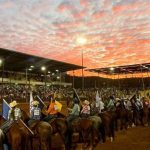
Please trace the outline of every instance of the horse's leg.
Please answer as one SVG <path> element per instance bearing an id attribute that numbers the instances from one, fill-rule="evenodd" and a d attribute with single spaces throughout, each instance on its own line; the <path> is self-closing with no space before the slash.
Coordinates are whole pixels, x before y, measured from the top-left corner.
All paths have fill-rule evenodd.
<path id="1" fill-rule="evenodd" d="M 65 143 L 66 150 L 70 150 L 72 146 L 72 139 L 73 131 L 72 131 L 69 129 L 68 128 L 66 135 L 65 141 L 66 145 Z"/>
<path id="2" fill-rule="evenodd" d="M 106 140 L 106 137 L 105 128 L 103 124 L 101 124 L 100 127 L 99 131 L 100 131 L 102 138 L 102 139 L 103 144 Z"/>
<path id="3" fill-rule="evenodd" d="M 112 136 L 111 142 L 114 141 L 115 135 L 114 120 L 112 119 L 110 123 L 110 128 L 111 138 Z"/>

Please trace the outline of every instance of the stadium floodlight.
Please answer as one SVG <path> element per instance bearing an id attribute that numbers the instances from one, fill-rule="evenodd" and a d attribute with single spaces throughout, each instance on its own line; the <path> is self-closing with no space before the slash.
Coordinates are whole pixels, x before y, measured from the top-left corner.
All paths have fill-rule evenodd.
<path id="1" fill-rule="evenodd" d="M 41 68 L 42 71 L 45 71 L 46 69 L 45 65 L 44 67 L 43 65 Z"/>
<path id="2" fill-rule="evenodd" d="M 110 70 L 112 71 L 116 68 L 111 67 Z"/>
<path id="3" fill-rule="evenodd" d="M 32 68 L 27 69 L 30 71 L 32 71 Z"/>
<path id="4" fill-rule="evenodd" d="M 58 77 L 57 75 L 57 79 L 60 79 L 59 75 Z"/>
<path id="5" fill-rule="evenodd" d="M 3 61 L 2 60 L 1 58 L 0 60 L 0 65 L 1 65 Z"/>

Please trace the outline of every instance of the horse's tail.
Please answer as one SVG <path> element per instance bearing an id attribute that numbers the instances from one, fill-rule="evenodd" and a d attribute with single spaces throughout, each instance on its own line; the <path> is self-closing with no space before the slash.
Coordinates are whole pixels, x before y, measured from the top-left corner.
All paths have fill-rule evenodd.
<path id="1" fill-rule="evenodd" d="M 100 123 L 100 129 L 99 127 L 101 135 L 103 142 L 107 141 L 106 140 L 106 136 L 105 127 L 103 123 Z"/>

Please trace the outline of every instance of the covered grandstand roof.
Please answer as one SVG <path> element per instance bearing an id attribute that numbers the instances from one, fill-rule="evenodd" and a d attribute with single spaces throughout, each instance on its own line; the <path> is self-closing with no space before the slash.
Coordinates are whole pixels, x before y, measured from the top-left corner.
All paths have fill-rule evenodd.
<path id="1" fill-rule="evenodd" d="M 22 53 L 9 50 L 1 48 L 0 49 L 0 60 L 1 58 L 4 62 L 4 70 L 9 71 L 15 71 L 19 72 L 24 71 L 27 69 L 29 69 L 34 73 L 41 72 L 41 67 L 44 66 L 45 66 L 47 71 L 52 71 L 53 73 L 56 69 L 60 71 L 60 72 L 64 72 L 72 70 L 80 69 L 83 67 L 77 65 L 66 63 L 54 60 L 44 58 L 30 55 Z M 30 68 L 32 66 L 35 68 Z M 2 70 L 1 68 L 0 70 Z"/>
<path id="2" fill-rule="evenodd" d="M 144 64 L 137 64 L 133 65 L 119 66 L 112 67 L 100 68 L 91 69 L 87 69 L 87 71 L 100 73 L 109 75 L 114 74 L 127 74 L 131 73 L 129 74 L 136 73 L 141 73 L 150 72 L 150 63 L 146 63 Z"/>

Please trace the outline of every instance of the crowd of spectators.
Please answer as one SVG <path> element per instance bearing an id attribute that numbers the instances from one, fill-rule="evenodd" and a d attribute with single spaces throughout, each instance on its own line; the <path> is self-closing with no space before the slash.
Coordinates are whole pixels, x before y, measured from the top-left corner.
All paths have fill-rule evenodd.
<path id="1" fill-rule="evenodd" d="M 70 99 L 70 101 L 73 97 L 73 89 L 70 87 L 65 87 L 61 88 L 58 86 L 34 86 L 30 87 L 25 85 L 17 84 L 1 84 L 0 87 L 0 97 L 2 102 L 2 99 L 6 99 L 8 101 L 16 100 L 19 102 L 29 102 L 30 96 L 30 91 L 32 91 L 33 95 L 33 97 L 37 96 L 37 95 L 43 99 L 43 101 L 49 100 L 49 95 L 56 93 L 58 101 L 59 100 L 66 100 Z M 119 97 L 119 98 L 128 96 L 129 97 L 133 95 L 135 93 L 139 91 L 139 89 L 135 88 L 121 89 L 121 90 L 115 87 L 113 88 L 99 88 L 101 89 L 95 88 L 90 88 L 82 90 L 83 89 L 76 89 L 76 91 L 81 99 L 86 99 L 90 101 L 95 101 L 96 93 L 98 91 L 100 96 L 103 100 L 108 98 L 109 96 L 114 95 L 115 97 Z M 147 92 L 146 94 L 148 94 Z"/>

